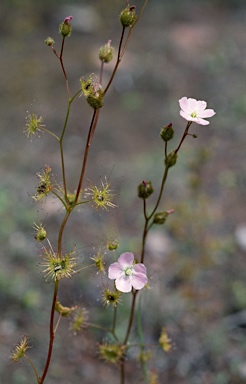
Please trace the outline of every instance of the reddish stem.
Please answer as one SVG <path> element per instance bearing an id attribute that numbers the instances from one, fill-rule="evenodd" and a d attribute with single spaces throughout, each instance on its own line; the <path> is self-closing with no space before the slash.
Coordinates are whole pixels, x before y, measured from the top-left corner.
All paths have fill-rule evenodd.
<path id="1" fill-rule="evenodd" d="M 41 378 L 40 379 L 40 384 L 42 384 L 44 381 L 48 371 L 51 360 L 52 353 L 54 340 L 55 338 L 54 327 L 54 323 L 55 305 L 57 300 L 58 292 L 58 282 L 56 279 L 54 289 L 53 300 L 51 309 L 50 320 L 50 337 L 48 353 L 45 367 Z"/>
<path id="2" fill-rule="evenodd" d="M 74 205 L 77 203 L 82 186 L 84 176 L 87 162 L 88 155 L 92 138 L 94 134 L 96 128 L 97 120 L 98 122 L 99 111 L 98 109 L 94 109 L 94 111 L 91 122 L 89 131 L 88 133 L 86 146 L 84 154 L 81 172 L 79 181 L 77 189 L 76 196 L 74 203 Z"/>

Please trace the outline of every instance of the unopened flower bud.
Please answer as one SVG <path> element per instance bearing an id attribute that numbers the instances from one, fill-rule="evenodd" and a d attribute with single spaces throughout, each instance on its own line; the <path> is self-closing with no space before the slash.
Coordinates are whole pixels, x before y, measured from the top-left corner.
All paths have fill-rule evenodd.
<path id="1" fill-rule="evenodd" d="M 170 213 L 171 215 L 174 211 L 175 210 L 171 209 L 170 210 L 162 212 L 156 213 L 154 216 L 153 223 L 158 224 L 164 224 L 166 220 Z"/>
<path id="2" fill-rule="evenodd" d="M 70 315 L 73 311 L 77 309 L 77 307 L 76 306 L 70 307 L 65 307 L 58 301 L 56 301 L 55 308 L 56 312 L 58 312 L 61 316 L 65 317 Z"/>
<path id="3" fill-rule="evenodd" d="M 103 107 L 104 103 L 104 94 L 103 90 L 96 77 L 93 73 L 87 79 L 81 78 L 80 81 L 83 94 L 86 96 L 87 101 L 92 108 L 94 109 L 98 109 Z"/>
<path id="4" fill-rule="evenodd" d="M 67 198 L 69 206 L 73 206 L 75 202 L 76 198 L 76 192 L 72 193 L 68 193 L 67 195 Z"/>
<path id="5" fill-rule="evenodd" d="M 104 95 L 102 91 L 101 90 L 95 94 L 89 94 L 87 97 L 87 101 L 90 106 L 94 109 L 98 109 L 103 107 L 104 103 L 103 97 Z"/>
<path id="6" fill-rule="evenodd" d="M 153 223 L 158 224 L 164 224 L 168 216 L 167 212 L 159 212 L 161 213 L 156 213 L 154 216 Z"/>
<path id="7" fill-rule="evenodd" d="M 45 44 L 49 46 L 52 46 L 55 42 L 53 38 L 49 37 L 45 40 Z"/>
<path id="8" fill-rule="evenodd" d="M 70 23 L 71 19 L 72 21 L 72 16 L 68 16 L 68 18 L 67 16 L 61 24 L 60 23 L 59 30 L 60 34 L 65 38 L 65 37 L 70 36 L 72 31 L 72 27 Z"/>
<path id="9" fill-rule="evenodd" d="M 138 187 L 138 197 L 145 199 L 149 197 L 154 191 L 151 181 L 142 181 L 142 182 Z"/>
<path id="10" fill-rule="evenodd" d="M 111 40 L 109 40 L 107 44 L 103 45 L 99 50 L 99 58 L 100 60 L 105 62 L 106 63 L 110 62 L 113 59 L 114 55 L 114 49 L 111 45 Z"/>
<path id="11" fill-rule="evenodd" d="M 176 152 L 175 154 L 175 151 L 170 151 L 167 156 L 165 160 L 165 164 L 169 167 L 171 167 L 175 165 L 177 161 L 178 156 Z"/>
<path id="12" fill-rule="evenodd" d="M 69 16 L 64 19 L 64 23 L 68 24 L 70 20 L 71 21 L 73 18 L 73 16 Z"/>
<path id="13" fill-rule="evenodd" d="M 171 123 L 167 126 L 165 126 L 161 129 L 160 134 L 161 138 L 166 142 L 172 139 L 174 135 L 174 129 L 173 131 L 172 123 Z"/>
<path id="14" fill-rule="evenodd" d="M 120 16 L 120 20 L 123 27 L 128 27 L 132 26 L 136 19 L 135 6 L 131 6 L 129 5 L 121 12 Z"/>

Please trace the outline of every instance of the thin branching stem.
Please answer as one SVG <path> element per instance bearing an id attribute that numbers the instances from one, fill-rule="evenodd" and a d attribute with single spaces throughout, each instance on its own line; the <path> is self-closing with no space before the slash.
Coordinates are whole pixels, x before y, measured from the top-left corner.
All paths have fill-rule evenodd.
<path id="1" fill-rule="evenodd" d="M 139 342 L 140 349 L 142 354 L 144 354 L 145 348 L 143 331 L 142 327 L 141 310 L 141 296 L 138 302 L 137 317 L 137 330 Z M 145 384 L 147 384 L 148 374 L 147 369 L 147 365 L 145 359 L 141 359 L 141 362 L 140 360 L 142 371 L 143 371 L 144 379 Z"/>
<path id="2" fill-rule="evenodd" d="M 119 340 L 115 332 L 116 323 L 117 307 L 114 307 L 114 313 L 112 329 L 107 328 L 94 323 L 92 323 L 86 322 L 86 325 L 95 328 L 100 329 L 112 334 L 116 341 L 120 341 Z"/>
<path id="3" fill-rule="evenodd" d="M 35 374 L 37 381 L 38 384 L 40 384 L 40 379 L 38 375 L 38 373 L 34 364 L 31 359 L 30 359 L 28 355 L 24 354 L 24 357 L 27 359 L 31 366 Z"/>
<path id="4" fill-rule="evenodd" d="M 59 137 L 49 130 L 45 128 L 42 127 L 41 129 L 44 133 L 45 132 L 49 134 L 59 141 L 60 140 Z"/>
<path id="5" fill-rule="evenodd" d="M 47 356 L 46 363 L 42 376 L 40 379 L 40 384 L 42 384 L 44 381 L 48 371 L 51 359 L 53 347 L 54 340 L 55 338 L 54 325 L 55 309 L 55 305 L 57 300 L 58 292 L 59 281 L 57 279 L 54 284 L 54 289 L 53 298 L 50 316 L 50 333 L 49 331 L 50 336 L 48 352 Z"/>
<path id="6" fill-rule="evenodd" d="M 89 322 L 86 322 L 85 325 L 89 327 L 100 329 L 110 333 L 112 332 L 112 330 L 106 327 L 101 326 L 101 325 Z"/>
<path id="7" fill-rule="evenodd" d="M 51 133 L 59 142 L 61 160 L 64 195 L 65 202 L 60 198 L 66 210 L 66 212 L 60 227 L 58 238 L 58 254 L 61 259 L 62 257 L 62 243 L 65 226 L 74 207 L 80 203 L 79 198 L 85 174 L 86 167 L 90 146 L 97 126 L 100 109 L 94 109 L 92 118 L 88 133 L 87 140 L 82 163 L 81 171 L 75 198 L 73 205 L 69 206 L 68 201 L 67 186 L 65 170 L 65 166 L 63 145 L 63 141 L 66 130 L 72 102 L 80 91 L 75 94 L 73 98 L 70 97 L 69 83 L 63 60 L 63 55 L 65 40 L 63 36 L 60 54 L 57 53 L 53 46 L 51 47 L 55 55 L 58 57 L 66 83 L 66 88 L 68 99 L 68 106 L 63 128 L 60 138 Z M 54 290 L 50 316 L 50 334 L 49 345 L 45 367 L 41 378 L 37 378 L 39 384 L 43 383 L 47 374 L 50 364 L 55 336 L 56 331 L 60 321 L 60 317 L 55 327 L 54 328 L 55 306 L 58 295 L 59 280 L 56 280 L 54 286 Z M 148 0 L 145 0 L 144 4 L 133 26 L 129 30 L 123 49 L 122 49 L 125 31 L 125 26 L 122 30 L 118 51 L 117 60 L 109 81 L 104 91 L 104 95 L 106 94 L 111 85 L 117 71 L 119 65 L 128 45 L 133 28 L 141 16 L 144 9 L 147 4 Z M 132 327 L 137 291 L 133 291 L 133 297 L 131 309 L 128 326 L 124 341 L 124 345 L 126 345 L 128 341 Z M 118 339 L 115 333 L 117 311 L 115 307 L 112 329 L 107 331 L 110 331 L 117 341 Z M 125 372 L 125 360 L 123 358 L 121 368 L 121 382 L 124 383 Z M 102 83 L 104 63 L 101 63 L 100 78 L 100 83 Z M 147 219 L 147 214 L 145 210 L 145 215 Z M 55 193 L 57 197 L 59 196 Z"/>
<path id="8" fill-rule="evenodd" d="M 120 380 L 120 384 L 124 384 L 125 382 L 125 359 L 123 358 L 121 362 L 121 366 L 120 373 L 121 373 Z"/>
<path id="9" fill-rule="evenodd" d="M 58 255 L 62 258 L 62 242 L 63 234 L 66 224 L 74 206 L 77 205 L 85 173 L 88 155 L 92 139 L 94 135 L 98 120 L 99 116 L 99 110 L 95 109 L 94 110 L 88 134 L 86 146 L 84 153 L 80 177 L 74 203 L 72 207 L 66 208 L 66 212 L 59 231 L 58 240 Z M 60 56 L 58 56 L 54 49 L 53 50 L 55 54 L 59 57 L 63 72 L 66 80 L 66 85 L 68 96 L 68 106 L 65 120 L 61 136 L 59 140 L 62 169 L 64 191 L 66 203 L 68 203 L 66 182 L 65 167 L 63 147 L 63 140 L 67 126 L 68 119 L 70 114 L 71 104 L 74 99 L 80 91 L 76 93 L 71 100 L 68 85 L 68 81 L 65 69 L 63 63 L 62 56 L 64 45 L 64 40 L 63 38 L 61 52 Z M 51 358 L 53 348 L 53 344 L 55 336 L 54 325 L 54 318 L 55 304 L 57 299 L 58 291 L 58 281 L 55 282 L 53 301 L 51 310 L 50 325 L 50 337 L 49 348 L 45 368 L 42 376 L 40 380 L 40 384 L 42 384 L 47 374 Z M 114 328 L 110 331 L 114 336 L 117 339 Z M 113 75 L 109 84 L 107 88 L 108 89 L 113 79 L 114 75 Z M 115 69 L 114 74 L 115 74 L 120 61 L 120 59 Z M 102 82 L 102 74 L 103 68 L 101 70 L 100 79 Z M 119 56 L 120 54 L 120 46 L 119 48 Z M 58 328 L 56 326 L 55 330 Z"/>
<path id="10" fill-rule="evenodd" d="M 91 132 L 89 140 L 89 147 L 91 144 L 92 140 L 94 136 L 95 131 L 97 126 L 98 120 L 99 119 L 100 109 L 98 109 L 97 108 L 95 117 Z"/>
<path id="11" fill-rule="evenodd" d="M 158 198 L 156 203 L 151 213 L 148 217 L 149 220 L 155 213 L 158 208 L 159 204 L 163 194 L 164 188 L 167 178 L 169 169 L 169 165 L 167 164 L 165 167 L 163 176 L 160 190 Z"/>
<path id="12" fill-rule="evenodd" d="M 128 34 L 126 38 L 126 40 L 123 48 L 121 54 L 120 60 L 122 60 L 122 58 L 124 55 L 130 40 L 130 37 L 133 30 L 133 29 L 132 25 L 130 28 L 129 26 Z"/>
<path id="13" fill-rule="evenodd" d="M 117 306 L 115 306 L 114 309 L 114 313 L 113 322 L 112 331 L 115 336 L 116 321 L 117 317 Z"/>
<path id="14" fill-rule="evenodd" d="M 123 27 L 122 31 L 119 45 L 118 49 L 117 60 L 114 68 L 109 81 L 104 91 L 104 95 L 106 94 L 113 80 L 116 73 L 118 67 L 121 61 L 121 51 L 124 35 L 125 31 L 125 27 Z"/>
<path id="15" fill-rule="evenodd" d="M 136 298 L 138 291 L 134 290 L 132 293 L 132 303 L 130 315 L 129 320 L 128 326 L 125 338 L 123 344 L 126 345 L 127 343 L 129 338 L 132 325 L 134 316 L 134 312 L 135 306 Z"/>
<path id="16" fill-rule="evenodd" d="M 61 136 L 59 140 L 60 152 L 61 159 L 62 173 L 63 182 L 64 194 L 65 199 L 67 204 L 68 204 L 67 189 L 66 177 L 65 170 L 64 152 L 63 149 L 63 141 L 65 133 L 67 126 L 71 108 L 71 104 L 81 91 L 80 89 L 79 92 L 78 90 L 70 100 L 69 98 L 68 105 L 66 115 Z"/>
<path id="17" fill-rule="evenodd" d="M 144 4 L 141 9 L 138 16 L 137 17 L 132 27 L 135 27 L 136 24 L 139 20 L 140 19 L 145 8 L 147 6 L 148 0 L 145 0 Z"/>
<path id="18" fill-rule="evenodd" d="M 132 292 L 132 301 L 130 315 L 127 329 L 124 341 L 123 340 L 123 345 L 127 345 L 131 330 L 133 322 L 134 316 L 134 312 L 135 308 L 136 298 L 138 291 L 136 291 L 136 290 Z M 121 364 L 120 377 L 121 382 L 119 383 L 124 384 L 125 380 L 125 358 L 122 358 Z"/>
<path id="19" fill-rule="evenodd" d="M 59 55 L 53 46 L 52 44 L 51 47 L 51 48 L 58 59 L 59 59 L 62 69 L 66 84 L 66 88 L 68 97 L 68 100 L 70 100 L 70 93 L 69 89 L 68 78 L 65 69 L 63 61 L 63 54 L 65 41 L 65 37 L 63 37 L 61 47 L 60 53 Z"/>
<path id="20" fill-rule="evenodd" d="M 168 174 L 169 168 L 168 164 L 166 164 L 165 168 L 158 197 L 155 205 L 152 211 L 148 216 L 146 212 L 146 208 L 145 199 L 144 202 L 144 211 L 145 223 L 143 231 L 142 240 L 141 262 L 144 263 L 145 247 L 146 241 L 148 233 L 153 224 L 153 222 L 152 221 L 149 225 L 150 220 L 158 209 L 161 199 L 163 195 L 164 189 Z M 181 147 L 181 146 L 185 139 L 188 134 L 189 128 L 192 122 L 188 122 L 186 126 L 185 130 L 177 148 L 175 149 L 174 154 L 175 155 L 177 154 Z M 167 156 L 167 143 L 165 143 L 165 159 Z"/>
<path id="21" fill-rule="evenodd" d="M 160 190 L 158 198 L 156 204 L 153 209 L 151 213 L 148 217 L 149 220 L 155 213 L 158 208 L 159 204 L 163 194 L 165 184 L 167 179 L 169 168 L 168 163 L 165 167 L 163 176 Z M 192 122 L 188 122 L 183 135 L 177 148 L 175 149 L 174 154 L 175 155 L 177 154 L 181 147 L 181 146 L 185 139 L 188 134 L 189 128 Z M 166 144 L 165 147 L 165 157 L 167 157 L 166 150 Z"/>
<path id="22" fill-rule="evenodd" d="M 61 137 L 59 141 L 60 151 L 61 160 L 62 172 L 63 184 L 64 192 L 64 196 L 67 204 L 68 201 L 67 192 L 66 176 L 65 171 L 64 153 L 63 148 L 63 139 L 64 135 L 67 125 L 68 118 L 69 116 L 71 103 L 69 102 L 65 121 L 63 131 Z"/>
<path id="23" fill-rule="evenodd" d="M 58 193 L 57 193 L 53 190 L 50 192 L 55 195 L 61 202 L 66 210 L 67 206 L 63 199 L 60 197 Z"/>
<path id="24" fill-rule="evenodd" d="M 93 131 L 93 134 L 95 130 L 94 123 L 96 119 L 97 111 L 97 109 L 94 109 L 94 110 L 90 126 L 87 138 L 86 146 L 85 149 L 83 159 L 81 171 L 78 185 L 75 199 L 74 204 L 76 204 L 79 198 L 80 193 L 82 186 L 83 180 L 84 178 L 87 161 L 89 151 L 91 142 L 91 135 Z"/>
<path id="25" fill-rule="evenodd" d="M 104 67 L 104 60 L 102 60 L 101 62 L 100 73 L 99 82 L 102 86 L 103 73 Z"/>
<path id="26" fill-rule="evenodd" d="M 122 60 L 123 55 L 124 55 L 128 45 L 130 38 L 130 37 L 135 26 L 141 17 L 144 10 L 147 5 L 148 1 L 149 0 L 145 0 L 145 2 L 141 9 L 139 14 L 136 18 L 135 22 L 133 24 L 129 29 L 127 39 L 126 37 L 126 41 L 124 45 L 124 48 L 122 49 L 121 58 Z"/>
<path id="27" fill-rule="evenodd" d="M 58 240 L 58 255 L 61 259 L 62 257 L 62 243 L 63 233 L 67 222 L 71 212 L 72 212 L 72 206 L 71 209 L 67 210 L 66 212 L 59 231 Z"/>
<path id="28" fill-rule="evenodd" d="M 183 142 L 188 134 L 189 129 L 192 123 L 192 121 L 188 121 L 188 122 L 185 129 L 184 133 L 180 142 L 178 146 L 175 150 L 174 153 L 177 154 Z"/>
<path id="29" fill-rule="evenodd" d="M 54 334 L 56 334 L 56 332 L 60 323 L 62 316 L 60 313 L 56 324 L 56 325 L 54 329 Z"/>
<path id="30" fill-rule="evenodd" d="M 130 38 L 133 28 L 133 26 L 132 25 L 129 29 L 128 34 L 126 38 L 125 44 L 124 44 L 123 48 L 122 48 L 125 32 L 126 27 L 123 27 L 120 39 L 119 48 L 118 46 L 117 60 L 114 68 L 109 81 L 104 91 L 104 95 L 106 94 L 112 82 L 117 71 L 119 65 L 124 55 L 130 40 Z"/>
<path id="31" fill-rule="evenodd" d="M 145 223 L 143 231 L 142 240 L 142 245 L 141 258 L 140 262 L 142 263 L 144 262 L 145 248 L 146 240 L 148 232 L 148 228 L 149 218 L 146 217 L 145 219 Z"/>
<path id="32" fill-rule="evenodd" d="M 148 216 L 147 212 L 146 201 L 144 198 L 143 205 L 143 209 L 145 221 L 142 238 L 141 262 L 142 263 L 144 262 L 145 250 L 146 241 L 148 233 L 153 223 L 153 222 L 149 224 L 150 220 L 153 216 L 158 208 L 160 202 L 163 194 L 165 184 L 167 179 L 169 167 L 166 163 L 162 180 L 161 186 L 157 200 L 157 201 L 152 211 Z M 127 330 L 123 345 L 126 345 L 128 341 L 132 326 L 133 322 L 135 308 L 136 302 L 136 298 L 138 291 L 133 291 L 133 293 L 130 316 Z M 178 146 L 174 152 L 174 155 L 177 154 L 188 133 L 191 122 L 188 122 L 183 135 Z M 125 358 L 121 362 L 121 384 L 124 384 L 125 380 Z M 165 157 L 167 157 L 167 146 L 165 146 Z"/>
<path id="33" fill-rule="evenodd" d="M 68 98 L 69 101 L 70 99 L 70 94 L 68 80 L 66 72 L 64 67 L 63 58 L 63 54 L 65 39 L 65 37 L 63 37 L 62 43 L 61 50 L 59 58 L 63 73 L 65 78 L 67 94 Z"/>

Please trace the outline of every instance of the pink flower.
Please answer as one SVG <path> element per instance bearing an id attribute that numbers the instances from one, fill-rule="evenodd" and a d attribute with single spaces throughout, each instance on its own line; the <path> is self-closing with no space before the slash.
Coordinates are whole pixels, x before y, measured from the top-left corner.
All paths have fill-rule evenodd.
<path id="1" fill-rule="evenodd" d="M 214 116 L 215 114 L 214 110 L 210 109 L 206 109 L 207 105 L 208 104 L 204 101 L 198 100 L 191 98 L 184 97 L 179 100 L 180 109 L 181 107 L 180 114 L 181 116 L 188 121 L 195 122 L 198 124 L 203 125 L 207 125 L 210 123 L 206 120 L 203 119 L 206 118 Z"/>
<path id="2" fill-rule="evenodd" d="M 146 274 L 146 267 L 141 263 L 133 264 L 134 260 L 134 254 L 130 252 L 125 252 L 119 257 L 118 262 L 113 263 L 109 266 L 108 275 L 109 279 L 115 279 L 115 284 L 117 289 L 122 292 L 130 292 L 132 289 L 132 287 L 137 290 L 142 289 L 148 281 Z"/>
<path id="3" fill-rule="evenodd" d="M 64 23 L 66 23 L 66 24 L 70 22 L 73 18 L 73 16 L 69 16 L 64 19 Z"/>

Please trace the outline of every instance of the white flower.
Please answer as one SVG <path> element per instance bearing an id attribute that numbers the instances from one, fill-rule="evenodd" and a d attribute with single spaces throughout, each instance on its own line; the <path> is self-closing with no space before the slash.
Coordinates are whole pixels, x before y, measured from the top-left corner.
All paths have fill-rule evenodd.
<path id="1" fill-rule="evenodd" d="M 204 101 L 198 100 L 191 98 L 184 97 L 179 100 L 180 109 L 181 107 L 180 114 L 181 116 L 188 121 L 192 122 L 196 122 L 197 124 L 204 125 L 208 125 L 209 123 L 208 121 L 203 118 L 206 118 L 211 117 L 215 115 L 215 113 L 213 109 L 206 109 L 207 105 L 208 104 Z"/>

